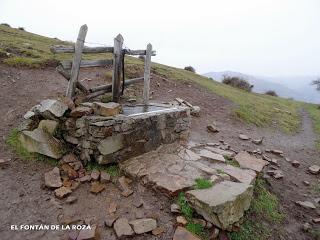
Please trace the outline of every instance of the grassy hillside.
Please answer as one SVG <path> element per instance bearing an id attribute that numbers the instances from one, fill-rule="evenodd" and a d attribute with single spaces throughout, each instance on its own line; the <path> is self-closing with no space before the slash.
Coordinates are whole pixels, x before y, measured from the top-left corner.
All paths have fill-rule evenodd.
<path id="1" fill-rule="evenodd" d="M 300 124 L 300 120 L 298 110 L 302 105 L 301 103 L 294 101 L 264 95 L 245 92 L 211 80 L 202 76 L 182 69 L 171 67 L 153 62 L 152 67 L 152 72 L 169 79 L 177 81 L 185 81 L 198 84 L 208 89 L 216 94 L 231 100 L 237 106 L 233 111 L 235 117 L 242 121 L 259 126 L 276 126 L 283 131 L 288 133 L 296 131 Z M 55 55 L 51 53 L 49 49 L 51 45 L 62 44 L 67 45 L 72 43 L 45 37 L 2 25 L 0 25 L 0 60 L 6 64 L 18 67 L 22 66 L 27 67 L 43 67 L 49 65 L 55 65 L 59 60 L 72 58 L 71 54 L 59 54 Z M 126 71 L 128 75 L 135 75 L 135 71 L 141 71 L 143 67 L 143 62 L 137 58 L 129 57 L 126 60 Z M 85 55 L 86 59 L 94 58 L 101 59 L 102 55 L 97 54 L 93 55 Z"/>
<path id="2" fill-rule="evenodd" d="M 320 109 L 318 105 L 312 104 L 308 104 L 307 103 L 306 108 L 310 115 L 312 119 L 315 132 L 319 134 L 320 136 Z M 317 148 L 320 149 L 320 137 L 316 144 Z"/>

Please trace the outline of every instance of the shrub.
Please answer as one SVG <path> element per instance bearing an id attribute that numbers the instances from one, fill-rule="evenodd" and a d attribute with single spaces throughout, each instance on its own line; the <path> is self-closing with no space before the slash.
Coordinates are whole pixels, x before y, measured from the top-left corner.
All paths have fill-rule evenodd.
<path id="1" fill-rule="evenodd" d="M 252 85 L 246 80 L 240 77 L 236 77 L 224 76 L 223 77 L 222 83 L 229 85 L 233 87 L 241 89 L 246 91 L 251 92 L 253 85 Z"/>
<path id="2" fill-rule="evenodd" d="M 6 23 L 1 23 L 1 25 L 8 27 L 12 27 L 8 24 Z"/>
<path id="3" fill-rule="evenodd" d="M 191 66 L 187 66 L 183 69 L 194 73 L 196 72 L 194 68 Z"/>
<path id="4" fill-rule="evenodd" d="M 278 97 L 277 93 L 273 90 L 269 90 L 264 93 L 267 95 Z"/>
<path id="5" fill-rule="evenodd" d="M 18 27 L 18 31 L 19 30 L 25 31 L 24 27 Z"/>

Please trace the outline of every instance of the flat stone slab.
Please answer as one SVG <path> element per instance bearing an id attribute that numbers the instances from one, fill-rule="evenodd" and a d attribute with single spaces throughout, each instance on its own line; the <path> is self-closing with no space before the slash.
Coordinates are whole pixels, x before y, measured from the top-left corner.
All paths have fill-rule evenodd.
<path id="1" fill-rule="evenodd" d="M 236 154 L 235 153 L 230 151 L 224 150 L 219 148 L 208 146 L 206 147 L 204 147 L 208 150 L 214 153 L 224 155 L 222 156 L 232 157 Z"/>
<path id="2" fill-rule="evenodd" d="M 47 118 L 51 118 L 52 116 L 57 118 L 62 117 L 68 108 L 68 106 L 62 102 L 54 99 L 47 99 L 42 101 L 41 101 L 40 105 L 36 108 L 36 111 L 39 111 L 41 115 L 42 115 Z"/>
<path id="3" fill-rule="evenodd" d="M 187 161 L 183 159 L 176 154 L 166 153 L 166 149 L 161 150 L 149 152 L 134 158 L 129 159 L 120 163 L 120 168 L 127 174 L 133 178 L 141 179 L 145 182 L 149 184 L 154 185 L 158 188 L 170 194 L 174 195 L 181 191 L 189 188 L 193 186 L 196 178 L 202 177 L 204 176 L 204 172 L 197 168 L 191 165 L 194 161 Z"/>
<path id="4" fill-rule="evenodd" d="M 264 169 L 262 168 L 268 164 L 268 162 L 267 161 L 259 159 L 255 157 L 244 151 L 242 151 L 235 156 L 235 159 L 239 164 L 242 168 L 246 168 L 251 169 L 257 172 L 260 172 Z"/>
<path id="5" fill-rule="evenodd" d="M 19 139 L 23 147 L 29 152 L 34 152 L 42 154 L 50 157 L 56 159 L 58 159 L 62 157 L 63 150 L 61 143 L 55 138 L 48 133 L 44 131 L 38 128 L 32 131 L 23 131 L 20 136 Z"/>
<path id="6" fill-rule="evenodd" d="M 249 209 L 251 201 L 253 194 L 253 186 L 249 184 L 245 183 L 239 183 L 228 181 L 224 181 L 214 185 L 213 187 L 207 189 L 195 190 L 188 191 L 186 194 L 187 199 L 191 206 L 195 209 L 197 213 L 201 215 L 208 221 L 212 223 L 222 229 L 225 230 L 232 226 L 233 224 L 237 222 L 244 216 L 244 212 Z"/>
<path id="7" fill-rule="evenodd" d="M 99 115 L 108 117 L 109 116 L 113 116 L 119 114 L 121 110 L 121 105 L 118 103 L 113 102 L 105 103 L 99 102 L 95 102 L 94 101 L 93 106 L 94 113 Z"/>
<path id="8" fill-rule="evenodd" d="M 56 167 L 52 170 L 50 171 L 45 173 L 44 177 L 45 179 L 45 183 L 46 187 L 53 188 L 58 188 L 62 186 L 62 183 L 60 175 L 60 171 L 58 167 Z"/>
<path id="9" fill-rule="evenodd" d="M 136 234 L 140 234 L 152 231 L 153 230 L 156 228 L 157 228 L 157 224 L 156 220 L 155 220 L 151 218 L 147 218 L 143 219 L 137 219 L 129 222 L 129 223 L 133 228 L 133 229 Z"/>
<path id="10" fill-rule="evenodd" d="M 131 236 L 135 233 L 134 232 L 129 224 L 128 220 L 125 218 L 118 218 L 113 225 L 115 231 L 118 238 L 129 236 Z"/>
<path id="11" fill-rule="evenodd" d="M 200 238 L 198 238 L 198 237 L 194 235 L 186 229 L 182 227 L 178 226 L 174 234 L 173 239 L 174 240 L 200 240 Z"/>
<path id="12" fill-rule="evenodd" d="M 244 183 L 253 184 L 256 178 L 256 172 L 250 169 L 244 169 L 230 165 L 222 164 L 213 164 L 212 163 L 211 168 L 222 171 L 230 176 L 235 181 Z"/>
<path id="13" fill-rule="evenodd" d="M 211 151 L 204 149 L 200 151 L 200 156 L 208 159 L 212 161 L 226 162 L 225 161 L 225 160 L 223 156 L 223 155 L 211 152 Z"/>

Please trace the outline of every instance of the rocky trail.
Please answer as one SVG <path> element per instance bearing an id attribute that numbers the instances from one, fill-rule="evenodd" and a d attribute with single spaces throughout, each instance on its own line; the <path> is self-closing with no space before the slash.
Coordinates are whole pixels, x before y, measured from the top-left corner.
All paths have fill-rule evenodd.
<path id="1" fill-rule="evenodd" d="M 164 80 L 155 76 L 152 79 L 152 100 L 159 102 L 171 101 L 175 98 L 180 97 L 201 108 L 200 117 L 193 117 L 189 141 L 183 149 L 175 146 L 146 154 L 139 158 L 124 162 L 121 168 L 133 181 L 126 177 L 113 177 L 105 182 L 105 190 L 97 194 L 93 194 L 89 183 L 83 183 L 65 200 L 56 199 L 54 192 L 44 187 L 44 175 L 54 168 L 43 161 L 23 160 L 14 155 L 5 143 L 5 138 L 13 128 L 18 126 L 25 112 L 44 99 L 63 95 L 67 83 L 55 70 L 49 68 L 40 70 L 18 69 L 0 65 L 0 97 L 1 103 L 0 116 L 1 122 L 0 131 L 1 137 L 0 141 L 1 159 L 10 159 L 9 165 L 0 169 L 0 201 L 1 239 L 75 239 L 73 231 L 10 231 L 10 225 L 31 224 L 57 224 L 82 223 L 95 225 L 102 239 L 117 239 L 117 235 L 130 236 L 131 239 L 173 239 L 196 239 L 184 232 L 183 219 L 178 219 L 172 208 L 173 199 L 163 189 L 173 190 L 191 186 L 187 176 L 203 176 L 204 169 L 214 175 L 218 174 L 220 179 L 214 187 L 225 189 L 241 182 L 251 182 L 256 176 L 255 170 L 238 170 L 228 165 L 212 163 L 208 159 L 208 148 L 210 153 L 223 150 L 232 154 L 247 151 L 269 163 L 260 175 L 269 183 L 270 191 L 274 192 L 280 200 L 282 212 L 286 215 L 283 223 L 269 226 L 275 233 L 272 239 L 315 239 L 316 236 L 305 231 L 319 231 L 319 202 L 320 194 L 319 175 L 310 173 L 309 166 L 319 165 L 319 150 L 315 149 L 314 142 L 317 138 L 312 129 L 312 125 L 309 115 L 301 109 L 302 123 L 301 128 L 297 134 L 287 135 L 272 129 L 262 129 L 246 125 L 233 118 L 231 114 L 234 104 L 198 86 L 187 83 Z M 156 173 L 176 174 L 176 181 L 170 182 L 163 174 L 160 178 L 152 174 L 142 181 L 136 181 L 140 174 L 129 167 L 133 165 L 137 167 L 134 161 L 141 164 L 144 159 L 152 159 L 151 169 L 147 169 L 148 163 L 140 167 L 146 172 L 154 173 L 152 167 L 157 166 Z M 93 79 L 88 85 L 102 80 L 94 68 L 81 73 L 80 79 L 88 78 Z M 141 95 L 140 87 L 133 86 L 126 91 Z M 191 163 L 191 157 L 201 156 L 207 159 Z M 198 192 L 189 192 L 190 199 L 194 199 Z M 160 163 L 165 160 L 174 163 L 166 166 Z M 257 145 L 250 140 L 260 140 L 263 136 L 263 141 Z M 76 239 L 91 239 L 87 236 L 80 237 Z M 158 186 L 162 187 L 162 191 L 154 190 Z M 220 173 L 222 169 L 230 178 Z M 248 192 L 244 190 L 240 194 L 244 194 Z"/>

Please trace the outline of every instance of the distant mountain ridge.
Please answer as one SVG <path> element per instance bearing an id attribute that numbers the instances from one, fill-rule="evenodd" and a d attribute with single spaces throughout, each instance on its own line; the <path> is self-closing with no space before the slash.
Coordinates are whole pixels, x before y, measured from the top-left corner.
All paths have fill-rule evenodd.
<path id="1" fill-rule="evenodd" d="M 253 92 L 260 93 L 264 93 L 269 90 L 274 90 L 280 96 L 284 98 L 293 98 L 293 99 L 307 102 L 318 103 L 320 102 L 320 93 L 316 91 L 315 87 L 310 85 L 310 83 L 315 78 L 311 76 L 291 77 L 281 77 L 275 78 L 260 76 L 258 77 L 238 72 L 230 71 L 223 71 L 219 72 L 209 72 L 202 75 L 212 78 L 217 81 L 221 82 L 224 76 L 236 77 L 240 77 L 245 79 L 250 82 L 250 84 L 254 85 Z"/>

